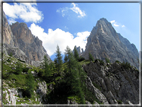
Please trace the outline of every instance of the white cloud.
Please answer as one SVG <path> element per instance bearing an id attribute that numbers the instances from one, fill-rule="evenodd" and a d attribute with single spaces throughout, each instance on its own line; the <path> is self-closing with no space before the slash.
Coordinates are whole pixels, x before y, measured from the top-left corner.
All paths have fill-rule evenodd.
<path id="1" fill-rule="evenodd" d="M 113 25 L 117 27 L 120 25 L 114 23 Z"/>
<path id="2" fill-rule="evenodd" d="M 14 20 L 20 18 L 24 21 L 27 22 L 32 22 L 37 23 L 43 20 L 43 16 L 42 12 L 37 9 L 36 6 L 38 4 L 34 3 L 19 3 L 21 4 L 14 3 L 14 5 L 11 5 L 7 3 L 3 3 L 3 9 L 6 15 L 12 19 Z"/>
<path id="3" fill-rule="evenodd" d="M 78 16 L 78 17 L 82 17 L 86 16 L 85 12 L 83 11 L 78 7 L 77 7 L 75 3 L 72 3 L 73 7 L 71 8 L 70 9 L 79 15 Z"/>
<path id="4" fill-rule="evenodd" d="M 9 24 L 15 23 L 16 21 L 12 18 L 11 18 L 8 20 Z"/>
<path id="5" fill-rule="evenodd" d="M 73 3 L 70 5 L 73 7 L 69 8 L 69 7 L 60 8 L 55 12 L 61 13 L 62 14 L 62 18 L 63 17 L 68 14 L 70 13 L 68 13 L 70 9 L 72 11 L 75 12 L 78 16 L 80 18 L 86 16 L 85 12 L 83 11 L 78 7 L 77 8 L 77 4 Z"/>
<path id="6" fill-rule="evenodd" d="M 43 45 L 47 51 L 47 52 L 49 55 L 49 56 L 53 55 L 56 51 L 56 48 L 58 44 L 60 48 L 60 50 L 63 54 L 64 53 L 66 48 L 66 46 L 69 46 L 72 50 L 76 44 L 77 47 L 78 46 L 82 47 L 84 50 L 85 48 L 87 38 L 90 34 L 90 32 L 86 31 L 82 32 L 78 32 L 77 35 L 77 36 L 75 39 L 74 37 L 70 32 L 66 32 L 58 28 L 56 30 L 48 29 L 48 33 L 45 32 L 44 29 L 37 25 L 36 26 L 33 22 L 33 25 L 32 23 L 30 27 L 29 27 L 32 33 L 33 34 L 39 38 L 39 39 L 43 41 Z"/>
<path id="7" fill-rule="evenodd" d="M 121 26 L 121 24 L 116 24 L 118 23 L 114 20 L 110 21 L 110 23 L 115 27 L 119 27 L 119 26 L 124 27 L 126 26 L 123 25 Z"/>
<path id="8" fill-rule="evenodd" d="M 114 21 L 116 20 L 112 20 L 111 22 L 110 20 L 111 24 L 116 22 Z"/>
<path id="9" fill-rule="evenodd" d="M 55 11 L 62 14 L 62 17 L 64 17 L 66 13 L 67 13 L 69 8 L 67 7 L 63 8 L 59 8 L 58 10 Z"/>
<path id="10" fill-rule="evenodd" d="M 122 25 L 122 27 L 125 27 L 125 25 Z"/>

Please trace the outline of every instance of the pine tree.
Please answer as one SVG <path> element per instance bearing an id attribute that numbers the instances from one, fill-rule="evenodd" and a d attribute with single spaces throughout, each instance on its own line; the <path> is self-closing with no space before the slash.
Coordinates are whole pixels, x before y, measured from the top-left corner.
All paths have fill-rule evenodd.
<path id="1" fill-rule="evenodd" d="M 67 54 L 65 54 L 64 61 L 64 63 L 66 63 L 68 59 Z"/>
<path id="2" fill-rule="evenodd" d="M 74 56 L 77 61 L 79 60 L 79 55 L 77 51 L 76 46 L 74 48 Z"/>
<path id="3" fill-rule="evenodd" d="M 84 94 L 82 90 L 81 79 L 80 81 L 81 77 L 81 75 L 80 71 L 81 73 L 80 69 L 81 69 L 77 61 L 69 48 L 68 46 L 66 49 L 66 53 L 68 57 L 67 65 L 67 69 L 66 78 L 67 76 L 66 81 L 69 88 L 70 86 L 70 91 L 68 92 L 72 95 L 77 95 L 80 99 L 80 103 L 85 103 L 84 96 Z"/>
<path id="4" fill-rule="evenodd" d="M 56 62 L 57 60 L 56 65 L 56 66 L 58 73 L 62 71 L 62 65 L 63 65 L 61 53 L 58 45 L 57 45 L 56 58 Z"/>
<path id="5" fill-rule="evenodd" d="M 16 67 L 16 74 L 21 74 L 22 70 L 22 65 L 18 60 Z"/>
<path id="6" fill-rule="evenodd" d="M 43 71 L 42 75 L 44 80 L 47 81 L 48 81 L 48 78 L 51 74 L 51 72 L 49 64 L 47 57 L 48 56 L 44 56 L 44 59 L 42 64 L 41 62 L 41 67 L 43 70 Z"/>
<path id="7" fill-rule="evenodd" d="M 89 59 L 90 61 L 94 61 L 93 56 L 92 57 L 91 53 L 89 53 Z"/>
<path id="8" fill-rule="evenodd" d="M 34 78 L 33 75 L 32 75 L 30 70 L 28 70 L 27 80 L 26 83 L 27 87 L 26 92 L 26 96 L 30 98 L 32 97 L 35 86 Z"/>

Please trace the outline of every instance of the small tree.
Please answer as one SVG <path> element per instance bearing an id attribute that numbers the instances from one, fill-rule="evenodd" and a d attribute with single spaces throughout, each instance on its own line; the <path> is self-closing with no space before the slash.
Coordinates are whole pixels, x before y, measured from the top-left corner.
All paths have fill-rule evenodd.
<path id="1" fill-rule="evenodd" d="M 76 47 L 74 47 L 74 56 L 77 61 L 79 60 L 79 55 L 77 51 Z"/>
<path id="2" fill-rule="evenodd" d="M 89 53 L 89 59 L 90 61 L 94 61 L 93 56 L 92 57 L 91 53 Z"/>
<path id="3" fill-rule="evenodd" d="M 80 99 L 80 101 L 82 104 L 85 103 L 84 96 L 84 94 L 82 90 L 83 90 L 82 88 L 83 80 L 83 76 L 81 72 L 82 72 L 81 70 L 82 68 L 78 63 L 76 59 L 72 53 L 69 47 L 66 48 L 66 53 L 68 57 L 67 65 L 67 69 L 65 70 L 67 70 L 66 77 L 66 82 L 68 86 L 69 88 L 70 86 L 69 93 L 71 95 L 77 95 Z"/>
<path id="4" fill-rule="evenodd" d="M 63 65 L 61 53 L 58 45 L 57 45 L 56 58 L 57 63 L 56 61 L 56 67 L 58 72 L 62 71 L 62 65 Z"/>
<path id="5" fill-rule="evenodd" d="M 65 55 L 64 60 L 65 64 L 68 60 L 68 57 L 66 53 Z"/>
<path id="6" fill-rule="evenodd" d="M 16 67 L 16 74 L 21 74 L 22 72 L 22 65 L 19 61 L 15 64 L 17 64 Z"/>
<path id="7" fill-rule="evenodd" d="M 110 63 L 110 60 L 107 58 L 105 58 L 106 63 Z"/>
<path id="8" fill-rule="evenodd" d="M 31 98 L 33 94 L 35 86 L 34 78 L 32 74 L 31 75 L 31 70 L 28 70 L 28 73 L 26 83 L 27 86 L 26 93 L 25 93 L 27 97 Z"/>

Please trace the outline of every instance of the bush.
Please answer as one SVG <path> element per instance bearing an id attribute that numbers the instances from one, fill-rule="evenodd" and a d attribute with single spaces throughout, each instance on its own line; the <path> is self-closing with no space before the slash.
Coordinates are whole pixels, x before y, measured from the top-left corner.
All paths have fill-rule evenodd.
<path id="1" fill-rule="evenodd" d="M 84 60 L 85 60 L 85 58 L 81 56 L 78 60 L 80 62 Z"/>
<path id="2" fill-rule="evenodd" d="M 92 55 L 91 54 L 90 52 L 89 54 L 89 59 L 90 61 L 94 61 L 94 59 Z"/>
<path id="3" fill-rule="evenodd" d="M 16 74 L 21 74 L 22 70 L 22 65 L 18 60 L 16 67 Z"/>
<path id="4" fill-rule="evenodd" d="M 103 65 L 104 67 L 104 63 L 103 60 L 100 60 L 100 65 Z"/>
<path id="5" fill-rule="evenodd" d="M 121 63 L 121 66 L 125 69 L 131 68 L 131 67 L 130 63 L 126 62 L 122 62 L 124 63 Z"/>
<path id="6" fill-rule="evenodd" d="M 25 67 L 24 69 L 23 67 L 23 72 L 28 72 L 29 68 Z"/>
<path id="7" fill-rule="evenodd" d="M 117 59 L 115 62 L 116 63 L 120 63 Z"/>
<path id="8" fill-rule="evenodd" d="M 110 63 L 110 60 L 107 58 L 105 58 L 106 63 Z"/>

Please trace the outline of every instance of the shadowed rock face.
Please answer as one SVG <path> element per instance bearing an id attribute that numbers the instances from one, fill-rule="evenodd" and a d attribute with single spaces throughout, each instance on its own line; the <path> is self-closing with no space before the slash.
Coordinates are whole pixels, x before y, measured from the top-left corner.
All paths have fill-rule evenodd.
<path id="1" fill-rule="evenodd" d="M 40 63 L 39 61 L 43 60 L 45 54 L 49 60 L 50 58 L 47 53 L 43 46 L 42 45 L 42 41 L 38 39 L 40 38 L 34 36 L 29 29 L 25 23 L 19 23 L 17 22 L 9 26 L 8 22 L 4 13 L 3 11 L 3 44 L 5 45 L 3 50 L 6 54 L 10 54 L 11 52 L 15 55 L 13 56 L 19 56 L 24 59 L 20 59 L 22 60 L 25 59 L 29 61 L 26 62 L 32 64 L 32 62 L 36 63 Z M 19 53 L 13 53 L 14 50 Z M 18 51 L 16 51 L 17 49 Z M 35 62 L 36 60 L 37 62 Z M 9 49 L 10 48 L 12 49 Z"/>
<path id="2" fill-rule="evenodd" d="M 123 68 L 120 63 L 115 63 L 111 64 L 108 66 L 102 66 L 101 67 L 100 62 L 94 62 L 96 63 L 90 62 L 91 63 L 87 65 L 83 65 L 83 68 L 87 74 L 89 82 L 87 82 L 88 89 L 91 89 L 89 90 L 95 93 L 94 95 L 98 96 L 96 94 L 99 93 L 99 95 L 104 96 L 102 97 L 98 97 L 99 100 L 105 104 L 106 104 L 108 100 L 109 104 L 116 104 L 120 102 L 121 100 L 121 103 L 128 104 L 131 102 L 133 104 L 138 104 L 139 102 L 139 71 L 132 67 L 128 69 Z M 91 86 L 91 82 L 92 83 L 97 84 L 96 85 L 99 90 L 95 90 L 93 84 Z M 89 79 L 90 77 L 90 81 Z"/>
<path id="3" fill-rule="evenodd" d="M 120 62 L 126 61 L 130 63 L 132 65 L 138 68 L 138 60 L 137 62 L 138 56 L 138 51 L 135 46 L 135 45 L 130 43 L 127 39 L 123 38 L 119 33 L 117 33 L 110 23 L 104 18 L 103 18 L 99 20 L 96 25 L 92 30 L 90 35 L 87 40 L 86 49 L 83 55 L 87 60 L 90 52 L 96 60 L 97 59 L 105 60 L 105 58 L 109 58 L 111 62 L 115 62 L 117 60 L 122 61 Z"/>

